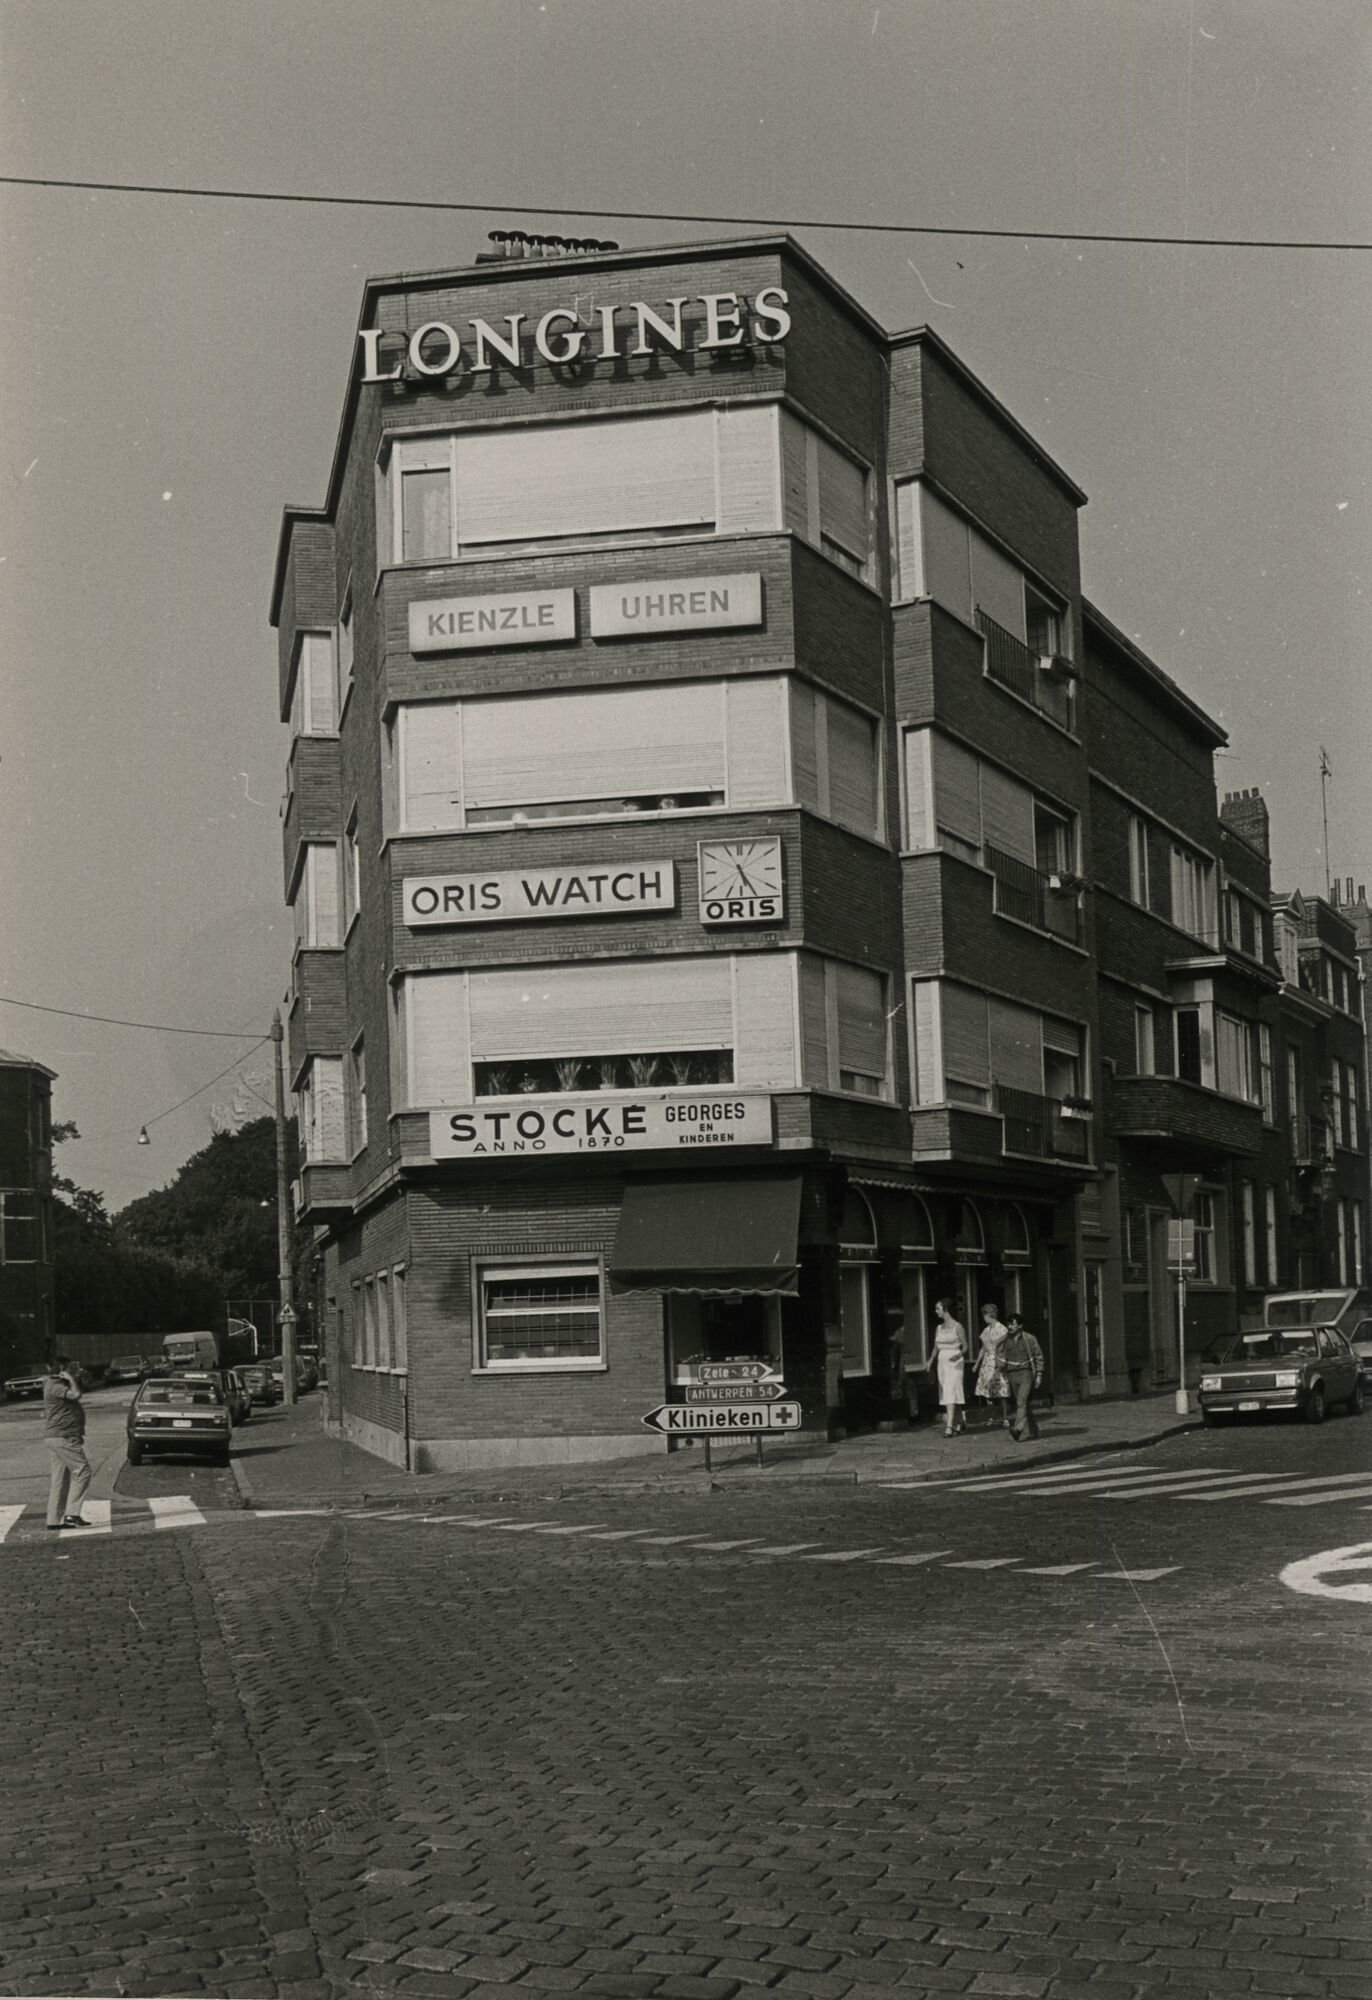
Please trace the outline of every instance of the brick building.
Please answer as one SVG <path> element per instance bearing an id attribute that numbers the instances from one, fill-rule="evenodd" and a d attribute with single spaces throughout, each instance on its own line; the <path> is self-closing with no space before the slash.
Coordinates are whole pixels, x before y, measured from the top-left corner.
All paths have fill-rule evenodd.
<path id="1" fill-rule="evenodd" d="M 0 1050 L 0 1379 L 41 1364 L 50 1354 L 54 1328 L 53 1308 L 51 1088 L 55 1073 L 29 1058 Z"/>
<path id="2" fill-rule="evenodd" d="M 291 725 L 284 868 L 296 929 L 287 1043 L 304 1147 L 297 1206 L 315 1233 L 335 1421 L 376 1452 L 433 1468 L 661 1449 L 640 1421 L 704 1358 L 750 1355 L 776 1362 L 811 1427 L 871 1424 L 893 1407 L 892 1341 L 923 1353 L 933 1298 L 1019 1309 L 1042 1338 L 1057 1389 L 1104 1393 L 1175 1369 L 1175 1330 L 1149 1277 L 1169 1144 L 1232 1215 L 1236 1160 L 1265 1158 L 1256 1051 L 1243 1078 L 1204 1041 L 1220 1017 L 1254 1026 L 1277 992 L 1265 856 L 1217 820 L 1210 758 L 1223 733 L 1080 596 L 1076 486 L 928 328 L 890 337 L 792 240 L 772 238 L 632 253 L 585 245 L 368 284 L 326 505 L 286 510 L 273 594 L 282 717 Z M 1130 812 L 1148 814 L 1158 901 L 1130 897 Z M 1183 1055 L 1136 1075 L 1135 1021 L 1147 1003 Z M 1161 760 L 1117 728 L 1119 710 L 1169 746 Z M 1213 913 L 1233 895 L 1240 943 L 1221 947 Z M 1237 1301 L 1215 1281 L 1216 1324 Z"/>

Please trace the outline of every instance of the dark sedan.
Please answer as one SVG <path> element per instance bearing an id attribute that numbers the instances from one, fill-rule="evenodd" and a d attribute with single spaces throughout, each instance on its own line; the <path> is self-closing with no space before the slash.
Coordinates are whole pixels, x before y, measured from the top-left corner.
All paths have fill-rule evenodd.
<path id="1" fill-rule="evenodd" d="M 1343 1404 L 1351 1414 L 1361 1414 L 1364 1406 L 1364 1387 L 1358 1359 L 1345 1336 L 1330 1326 L 1254 1330 L 1236 1334 L 1207 1360 L 1198 1389 L 1203 1422 L 1211 1426 L 1222 1416 L 1277 1411 L 1301 1414 L 1308 1423 L 1321 1423 L 1330 1404 Z"/>
<path id="2" fill-rule="evenodd" d="M 269 1406 L 282 1400 L 281 1382 L 273 1373 L 268 1362 L 246 1364 L 237 1371 L 254 1405 Z"/>
<path id="3" fill-rule="evenodd" d="M 139 1466 L 149 1454 L 173 1453 L 207 1456 L 220 1465 L 229 1462 L 232 1421 L 229 1405 L 219 1382 L 207 1375 L 165 1374 L 145 1380 L 130 1403 L 127 1418 L 127 1455 L 129 1464 Z"/>

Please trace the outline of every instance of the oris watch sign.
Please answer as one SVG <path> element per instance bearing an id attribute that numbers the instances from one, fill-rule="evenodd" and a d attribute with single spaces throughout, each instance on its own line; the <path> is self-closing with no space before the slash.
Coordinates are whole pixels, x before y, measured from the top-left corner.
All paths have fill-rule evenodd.
<path id="1" fill-rule="evenodd" d="M 410 928 L 546 918 L 590 917 L 675 909 L 676 873 L 674 864 L 666 861 L 627 861 L 608 864 L 406 879 L 403 883 L 403 920 Z"/>

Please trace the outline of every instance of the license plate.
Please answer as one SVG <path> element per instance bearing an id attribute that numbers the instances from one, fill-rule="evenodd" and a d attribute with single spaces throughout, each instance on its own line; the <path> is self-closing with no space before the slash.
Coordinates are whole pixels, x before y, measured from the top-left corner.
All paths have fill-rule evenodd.
<path id="1" fill-rule="evenodd" d="M 1239 1402 L 1237 1406 L 1239 1411 L 1256 1411 L 1261 1408 L 1261 1404 L 1256 1400 L 1245 1400 Z"/>
<path id="2" fill-rule="evenodd" d="M 172 1419 L 172 1428 L 183 1428 L 188 1429 L 193 1428 L 193 1420 L 189 1419 Z"/>

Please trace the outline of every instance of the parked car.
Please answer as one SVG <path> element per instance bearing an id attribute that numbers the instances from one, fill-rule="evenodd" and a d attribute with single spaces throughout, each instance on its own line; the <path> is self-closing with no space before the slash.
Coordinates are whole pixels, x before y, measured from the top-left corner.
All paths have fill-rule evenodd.
<path id="1" fill-rule="evenodd" d="M 1221 1416 L 1272 1411 L 1300 1412 L 1308 1423 L 1321 1423 L 1330 1404 L 1342 1403 L 1351 1414 L 1361 1415 L 1366 1395 L 1358 1358 L 1344 1335 L 1331 1326 L 1297 1326 L 1240 1332 L 1219 1346 L 1200 1377 L 1199 1400 L 1204 1424 L 1213 1425 Z"/>
<path id="2" fill-rule="evenodd" d="M 220 1370 L 220 1377 L 230 1409 L 232 1423 L 236 1426 L 248 1421 L 251 1413 L 252 1398 L 237 1369 Z"/>
<path id="3" fill-rule="evenodd" d="M 297 1395 L 305 1393 L 317 1385 L 317 1369 L 298 1356 L 295 1365 L 295 1389 Z M 276 1357 L 269 1365 L 281 1395 L 284 1395 L 284 1364 L 281 1357 Z"/>
<path id="4" fill-rule="evenodd" d="M 128 1463 L 140 1466 L 149 1454 L 170 1452 L 207 1456 L 222 1466 L 229 1462 L 232 1425 L 231 1410 L 220 1384 L 211 1374 L 175 1373 L 155 1375 L 144 1381 L 131 1401 L 126 1421 Z"/>
<path id="5" fill-rule="evenodd" d="M 131 1353 L 115 1357 L 106 1366 L 104 1379 L 107 1384 L 141 1381 L 149 1371 L 149 1365 L 141 1354 Z"/>
<path id="6" fill-rule="evenodd" d="M 1372 1318 L 1364 1318 L 1356 1323 L 1349 1334 L 1349 1342 L 1358 1358 L 1366 1389 L 1372 1393 Z"/>
<path id="7" fill-rule="evenodd" d="M 47 1372 L 41 1370 L 36 1372 L 25 1372 L 5 1380 L 3 1388 L 6 1399 L 18 1399 L 26 1397 L 41 1397 Z"/>
<path id="8" fill-rule="evenodd" d="M 249 1394 L 254 1405 L 270 1406 L 282 1400 L 282 1390 L 279 1378 L 273 1375 L 270 1365 L 265 1361 L 245 1365 L 238 1372 Z"/>

